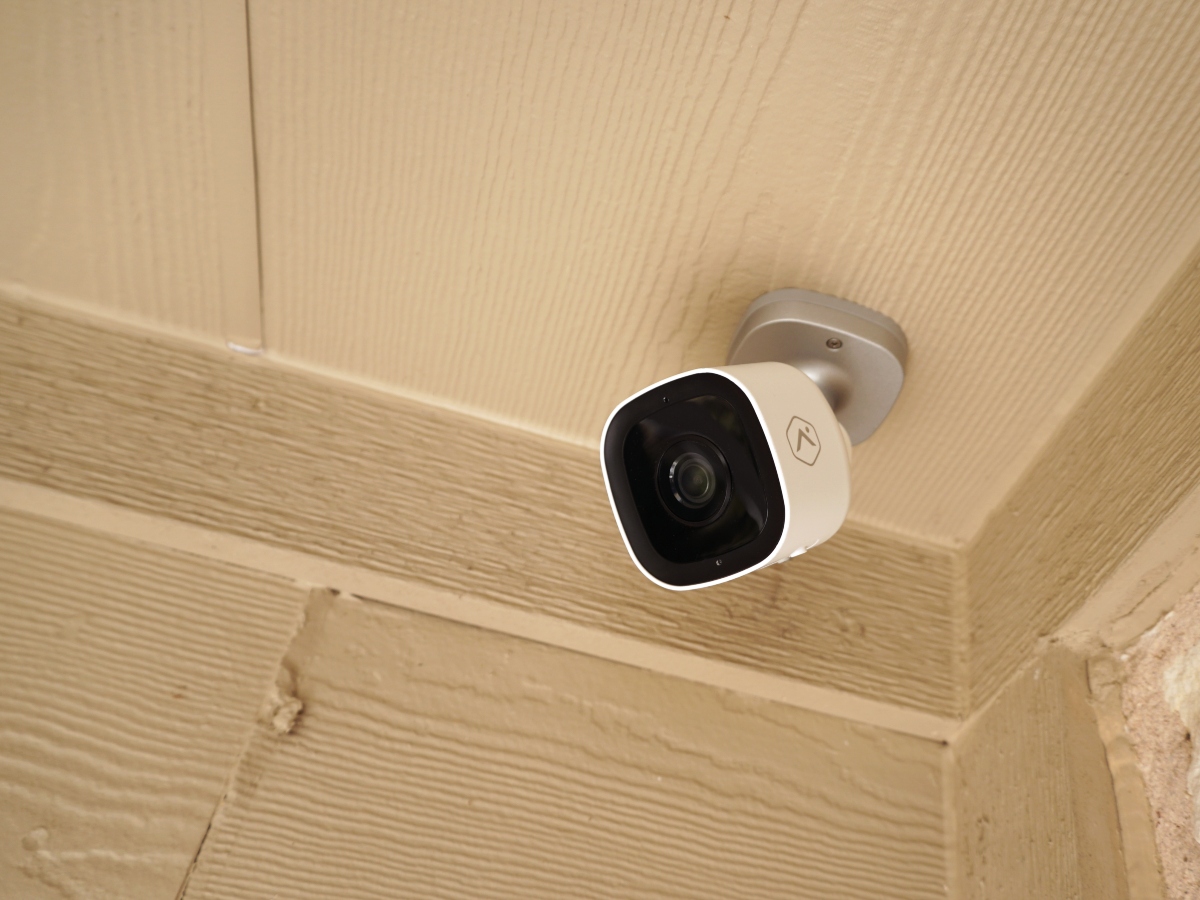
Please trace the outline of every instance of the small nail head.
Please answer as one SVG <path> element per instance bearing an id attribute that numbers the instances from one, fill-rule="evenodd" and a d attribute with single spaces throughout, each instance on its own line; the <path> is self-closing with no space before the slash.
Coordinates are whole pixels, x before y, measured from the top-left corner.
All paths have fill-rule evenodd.
<path id="1" fill-rule="evenodd" d="M 831 337 L 826 341 L 826 345 L 829 349 L 836 350 L 840 349 L 843 345 L 842 339 L 835 337 Z"/>

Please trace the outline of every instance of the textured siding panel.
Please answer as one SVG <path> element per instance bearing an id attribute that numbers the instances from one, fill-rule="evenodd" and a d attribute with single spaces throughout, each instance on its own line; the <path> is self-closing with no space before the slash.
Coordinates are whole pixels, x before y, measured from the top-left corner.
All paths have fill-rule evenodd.
<path id="1" fill-rule="evenodd" d="M 6 897 L 37 898 L 174 897 L 199 847 L 288 643 L 299 624 L 306 593 L 281 580 L 186 555 L 149 548 L 0 509 L 0 570 L 4 576 L 4 595 L 0 605 L 0 890 Z"/>
<path id="2" fill-rule="evenodd" d="M 611 518 L 595 454 L 582 448 L 241 356 L 130 331 L 99 328 L 20 304 L 0 302 L 0 474 L 330 558 L 671 647 L 939 713 L 953 713 L 957 702 L 953 665 L 955 579 L 951 551 L 852 525 L 805 557 L 710 590 L 682 594 L 653 587 L 630 563 Z"/>
<path id="3" fill-rule="evenodd" d="M 333 598 L 316 602 L 283 670 L 284 693 L 304 703 L 291 732 L 260 725 L 183 895 L 190 899 L 259 897 L 267 884 L 278 898 L 336 897 L 622 898 L 928 898 L 944 896 L 940 743 L 871 729 L 372 603 Z"/>
<path id="4" fill-rule="evenodd" d="M 1200 6 L 1191 0 L 1087 4 L 1072 0 L 770 0 L 763 2 L 566 3 L 482 0 L 446 5 L 253 1 L 250 5 L 261 182 L 266 320 L 270 346 L 297 360 L 364 377 L 593 446 L 611 407 L 640 387 L 689 367 L 720 363 L 745 304 L 769 288 L 794 286 L 836 293 L 894 316 L 908 332 L 913 350 L 908 382 L 890 421 L 856 453 L 854 516 L 885 528 L 938 541 L 970 540 L 1200 238 Z"/>
<path id="5" fill-rule="evenodd" d="M 188 0 L 161 4 L 152 0 L 106 0 L 79 4 L 65 0 L 16 0 L 0 5 L 0 167 L 0 282 L 13 282 L 112 312 L 203 335 L 252 345 L 260 339 L 259 271 L 246 16 L 244 0 Z"/>

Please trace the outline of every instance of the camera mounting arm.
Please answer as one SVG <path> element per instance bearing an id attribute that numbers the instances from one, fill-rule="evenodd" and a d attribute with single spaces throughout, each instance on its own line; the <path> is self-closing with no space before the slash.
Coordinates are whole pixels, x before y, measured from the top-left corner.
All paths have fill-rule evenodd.
<path id="1" fill-rule="evenodd" d="M 854 445 L 862 442 L 874 432 L 889 413 L 903 385 L 908 348 L 903 330 L 891 318 L 849 301 L 810 291 L 792 288 L 773 291 L 756 299 L 747 309 L 730 344 L 727 365 L 772 361 L 784 362 L 802 371 L 819 387 Z"/>

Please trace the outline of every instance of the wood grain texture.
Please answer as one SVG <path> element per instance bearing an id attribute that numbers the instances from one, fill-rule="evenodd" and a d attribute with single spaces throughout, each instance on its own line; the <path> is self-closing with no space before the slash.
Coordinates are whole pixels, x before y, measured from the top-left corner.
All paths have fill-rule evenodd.
<path id="1" fill-rule="evenodd" d="M 479 1 L 446 5 L 250 0 L 268 343 L 289 357 L 595 447 L 606 413 L 632 391 L 689 367 L 719 363 L 745 304 L 768 289 L 794 285 L 842 295 L 896 317 L 913 346 L 908 383 L 887 424 L 855 454 L 855 519 L 945 543 L 971 540 L 1200 238 L 1200 6 L 1191 1 L 1086 3 L 1081 0 L 770 0 L 766 2 L 568 3 Z"/>
<path id="2" fill-rule="evenodd" d="M 1058 632 L 1063 635 L 1095 635 L 1101 644 L 1119 654 L 1140 638 L 1179 603 L 1179 598 L 1200 583 L 1200 483 L 1161 520 L 1161 522 L 1067 621 Z"/>
<path id="3" fill-rule="evenodd" d="M 1012 493 L 990 518 L 968 551 L 969 641 L 968 645 L 970 705 L 980 704 L 1029 656 L 1038 638 L 1053 632 L 1200 482 L 1200 441 L 1196 440 L 1200 411 L 1200 253 L 1174 281 L 1117 354 Z"/>
<path id="4" fill-rule="evenodd" d="M 291 897 L 538 898 L 928 898 L 944 896 L 941 778 L 942 744 L 878 731 L 377 604 L 317 595 L 300 635 L 284 661 L 282 697 L 296 697 L 304 708 L 290 733 L 260 725 L 184 891 L 186 900 Z"/>
<path id="5" fill-rule="evenodd" d="M 953 742 L 959 880 L 956 897 L 997 899 L 1058 898 L 1074 900 L 1124 900 L 1130 896 L 1125 875 L 1113 787 L 1096 718 L 1091 708 L 1084 661 L 1067 649 L 1052 646 L 1047 654 L 1010 682 L 996 700 L 956 736 Z"/>
<path id="6" fill-rule="evenodd" d="M 311 585 L 337 585 L 341 592 L 571 651 L 870 726 L 937 741 L 945 741 L 960 727 L 959 719 L 894 704 L 765 670 L 732 663 L 501 603 L 460 591 L 451 591 L 379 571 L 146 512 L 21 481 L 0 477 L 0 501 L 8 508 L 71 525 L 83 525 L 116 537 L 197 555 Z"/>
<path id="7" fill-rule="evenodd" d="M 163 4 L 152 0 L 107 0 L 83 4 L 62 0 L 15 0 L 0 4 L 0 168 L 0 278 L 106 310 L 211 337 L 258 341 L 261 333 L 253 151 L 251 133 L 246 14 L 243 0 L 190 0 Z"/>
<path id="8" fill-rule="evenodd" d="M 955 712 L 953 556 L 946 550 L 849 524 L 835 539 L 805 557 L 703 592 L 681 594 L 653 587 L 631 564 L 613 524 L 594 453 L 578 447 L 187 342 L 91 323 L 11 300 L 0 303 L 0 474 L 458 591 L 698 654 L 939 713 Z"/>
<path id="9" fill-rule="evenodd" d="M 194 857 L 304 607 L 306 593 L 281 580 L 0 510 L 0 570 L 4 575 L 4 598 L 0 605 L 0 895 L 25 900 L 102 900 L 119 897 L 175 897 Z"/>

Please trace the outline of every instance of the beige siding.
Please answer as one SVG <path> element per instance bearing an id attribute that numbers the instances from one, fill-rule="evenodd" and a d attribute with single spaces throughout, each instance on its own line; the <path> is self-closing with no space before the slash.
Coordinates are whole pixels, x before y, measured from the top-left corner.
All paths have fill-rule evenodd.
<path id="1" fill-rule="evenodd" d="M 172 898 L 198 850 L 303 608 L 304 593 L 284 581 L 181 554 L 154 549 L 0 510 L 0 568 L 4 583 L 0 609 L 0 895 L 16 898 Z"/>
<path id="2" fill-rule="evenodd" d="M 293 726 L 260 724 L 184 894 L 188 899 L 258 897 L 267 887 L 279 898 L 487 897 L 492 898 L 930 898 L 944 896 L 940 744 L 760 701 L 357 599 L 317 596 L 303 632 L 286 657 L 280 696 L 297 698 L 304 706 Z"/>
<path id="3" fill-rule="evenodd" d="M 953 741 L 955 764 L 952 774 L 955 804 L 958 893 L 965 900 L 1025 900 L 1043 898 L 1061 900 L 1125 900 L 1129 897 L 1113 785 L 1096 716 L 1091 705 L 1084 660 L 1061 647 L 1053 647 L 1017 677 Z"/>
<path id="4" fill-rule="evenodd" d="M 268 344 L 289 356 L 594 446 L 608 411 L 632 391 L 689 367 L 722 363 L 739 314 L 768 288 L 796 286 L 838 294 L 895 316 L 912 338 L 910 379 L 890 420 L 856 455 L 853 514 L 887 529 L 945 542 L 968 540 L 1023 471 L 1123 337 L 1200 240 L 1200 6 L 1193 1 L 1083 3 L 1039 0 L 769 0 L 757 3 L 681 0 L 645 4 L 478 1 L 449 4 L 250 0 L 255 106 L 259 143 Z"/>
<path id="5" fill-rule="evenodd" d="M 681 593 L 655 588 L 631 564 L 614 525 L 594 452 L 277 365 L 129 330 L 101 327 L 0 299 L 0 460 L 0 474 L 254 539 L 362 569 L 470 593 L 516 611 L 542 614 L 585 627 L 941 714 L 956 711 L 953 653 L 954 559 L 947 550 L 852 525 L 803 558 L 706 591 Z"/>
<path id="6" fill-rule="evenodd" d="M 0 4 L 0 198 L 0 282 L 18 283 L 39 293 L 214 338 L 253 344 L 259 340 L 260 323 L 255 195 L 245 8 L 242 0 L 106 0 L 81 4 L 67 0 L 15 0 Z"/>

